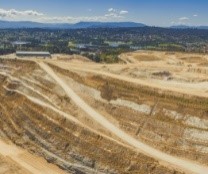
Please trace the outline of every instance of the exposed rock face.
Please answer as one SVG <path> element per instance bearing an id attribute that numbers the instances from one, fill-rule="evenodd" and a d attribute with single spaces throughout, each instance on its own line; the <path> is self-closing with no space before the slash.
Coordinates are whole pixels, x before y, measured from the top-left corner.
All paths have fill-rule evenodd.
<path id="1" fill-rule="evenodd" d="M 3 135 L 14 143 L 36 154 L 44 157 L 49 163 L 53 163 L 70 173 L 84 173 L 88 174 L 97 173 L 113 174 L 128 173 L 146 173 L 159 174 L 161 173 L 174 174 L 181 172 L 162 165 L 156 160 L 140 153 L 131 148 L 91 119 L 67 97 L 63 90 L 34 62 L 17 60 L 16 62 L 1 59 L 0 66 L 0 136 L 3 137 Z M 168 153 L 188 158 L 206 164 L 208 160 L 207 123 L 206 118 L 202 118 L 203 113 L 206 112 L 207 104 L 207 99 L 189 98 L 185 96 L 166 94 L 150 88 L 146 88 L 132 84 L 127 84 L 122 81 L 91 74 L 86 74 L 69 71 L 50 65 L 69 85 L 78 94 L 86 101 L 122 129 L 136 138 Z"/>

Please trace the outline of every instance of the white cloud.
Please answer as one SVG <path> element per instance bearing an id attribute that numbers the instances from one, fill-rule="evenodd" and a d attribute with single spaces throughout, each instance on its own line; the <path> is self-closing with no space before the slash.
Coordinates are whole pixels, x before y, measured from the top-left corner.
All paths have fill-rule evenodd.
<path id="1" fill-rule="evenodd" d="M 176 20 L 171 22 L 172 25 L 189 25 L 190 19 L 190 18 L 183 16 L 185 17 L 181 17 Z"/>
<path id="2" fill-rule="evenodd" d="M 40 12 L 33 10 L 29 10 L 21 11 L 13 9 L 8 10 L 2 9 L 0 9 L 0 19 L 3 18 L 4 20 L 19 21 L 26 20 L 39 22 L 50 23 L 74 23 L 82 21 L 103 21 L 105 22 L 119 21 L 124 18 L 128 11 L 124 10 L 120 11 L 116 9 L 112 8 L 110 8 L 106 10 L 106 14 L 105 14 L 98 16 L 62 16 L 64 17 L 56 16 L 49 16 Z M 88 11 L 93 11 L 90 9 L 88 9 Z"/>
<path id="3" fill-rule="evenodd" d="M 129 13 L 129 12 L 125 10 L 123 10 L 119 12 L 121 13 L 119 14 L 124 15 Z"/>
<path id="4" fill-rule="evenodd" d="M 105 17 L 109 17 L 118 18 L 122 18 L 122 16 L 116 13 L 109 13 L 105 14 Z"/>
<path id="5" fill-rule="evenodd" d="M 186 21 L 190 19 L 187 17 L 182 17 L 178 19 L 180 20 L 178 21 Z"/>
<path id="6" fill-rule="evenodd" d="M 104 16 L 97 16 L 89 17 L 85 16 L 79 17 L 73 17 L 69 16 L 63 17 L 44 17 L 46 16 L 42 17 L 35 20 L 39 22 L 51 23 L 55 22 L 56 24 L 56 22 L 61 23 L 74 23 L 82 21 L 108 21 L 108 17 Z"/>
<path id="7" fill-rule="evenodd" d="M 198 15 L 196 14 L 194 14 L 193 17 L 198 17 Z"/>
<path id="8" fill-rule="evenodd" d="M 107 17 L 111 18 L 109 17 L 114 18 L 124 18 L 124 15 L 128 14 L 128 11 L 124 10 L 118 11 L 118 10 L 113 8 L 109 8 L 107 14 L 105 14 L 105 17 Z"/>
<path id="9" fill-rule="evenodd" d="M 12 18 L 24 16 L 42 16 L 45 14 L 41 13 L 37 12 L 38 11 L 32 10 L 20 11 L 13 9 L 8 10 L 2 9 L 0 9 L 0 17 L 4 18 L 9 17 L 7 18 Z"/>
<path id="10" fill-rule="evenodd" d="M 117 10 L 113 8 L 110 8 L 109 7 L 108 12 L 116 12 Z"/>
<path id="11" fill-rule="evenodd" d="M 23 13 L 23 15 L 34 16 L 41 16 L 45 15 L 42 13 L 36 12 L 38 11 L 30 10 L 26 10 L 28 11 L 23 11 L 22 15 Z"/>

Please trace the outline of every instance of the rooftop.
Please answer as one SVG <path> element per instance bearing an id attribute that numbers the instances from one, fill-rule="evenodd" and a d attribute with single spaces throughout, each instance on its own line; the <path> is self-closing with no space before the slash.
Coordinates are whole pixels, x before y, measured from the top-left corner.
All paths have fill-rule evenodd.
<path id="1" fill-rule="evenodd" d="M 16 54 L 22 54 L 35 55 L 50 55 L 50 53 L 49 52 L 45 52 L 33 51 L 16 51 Z"/>

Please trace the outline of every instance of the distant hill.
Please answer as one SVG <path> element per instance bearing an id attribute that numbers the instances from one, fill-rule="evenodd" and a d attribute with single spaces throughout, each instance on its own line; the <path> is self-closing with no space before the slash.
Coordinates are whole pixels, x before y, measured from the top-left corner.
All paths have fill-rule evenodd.
<path id="1" fill-rule="evenodd" d="M 201 27 L 197 27 L 200 29 L 208 29 L 208 26 L 199 26 Z"/>
<path id="2" fill-rule="evenodd" d="M 141 23 L 127 22 L 80 22 L 76 24 L 75 23 L 73 27 L 76 28 L 120 28 L 124 27 L 122 28 L 133 27 L 145 27 L 146 25 Z"/>
<path id="3" fill-rule="evenodd" d="M 75 29 L 94 28 L 126 28 L 143 27 L 148 26 L 142 23 L 126 22 L 81 22 L 73 24 L 65 23 L 43 23 L 27 21 L 6 21 L 0 20 L 0 29 L 9 29 L 28 28 L 32 28 L 51 29 Z M 168 28 L 175 29 L 208 29 L 208 26 L 195 26 L 179 25 L 175 25 L 177 26 L 172 26 Z"/>
<path id="4" fill-rule="evenodd" d="M 24 21 L 0 21 L 0 28 L 3 29 L 7 28 L 11 29 L 22 28 L 61 28 L 66 29 L 64 28 L 69 28 L 73 25 L 67 24 L 55 24 L 49 23 L 51 24 L 45 23 L 40 23 L 36 22 Z"/>
<path id="5" fill-rule="evenodd" d="M 147 25 L 141 23 L 127 22 L 80 22 L 75 24 L 59 23 L 42 23 L 27 21 L 0 21 L 0 29 L 7 29 L 26 28 L 40 28 L 59 29 L 69 29 L 94 28 L 110 28 L 135 27 L 143 27 Z"/>
<path id="6" fill-rule="evenodd" d="M 174 25 L 176 26 L 172 26 L 169 28 L 178 29 L 183 29 L 192 28 L 194 27 L 183 25 Z"/>
<path id="7" fill-rule="evenodd" d="M 169 28 L 178 29 L 208 29 L 208 26 L 193 26 L 179 25 L 175 25 L 177 26 L 172 26 Z"/>

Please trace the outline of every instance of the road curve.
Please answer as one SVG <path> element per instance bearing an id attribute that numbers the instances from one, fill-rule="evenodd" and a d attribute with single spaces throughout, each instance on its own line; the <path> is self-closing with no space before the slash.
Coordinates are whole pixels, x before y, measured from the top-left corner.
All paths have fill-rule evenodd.
<path id="1" fill-rule="evenodd" d="M 102 115 L 96 111 L 91 107 L 72 90 L 61 78 L 57 76 L 53 70 L 46 64 L 43 62 L 37 62 L 42 69 L 47 73 L 61 86 L 68 96 L 69 97 L 74 101 L 74 103 L 78 106 L 84 111 L 93 119 L 100 124 L 105 128 L 121 139 L 128 144 L 134 147 L 140 152 L 145 154 L 153 158 L 162 162 L 167 163 L 176 168 L 176 169 L 180 169 L 187 173 L 206 174 L 208 173 L 208 167 L 187 160 L 172 156 L 160 151 L 153 148 L 148 145 L 145 144 L 134 138 L 114 125 Z"/>

